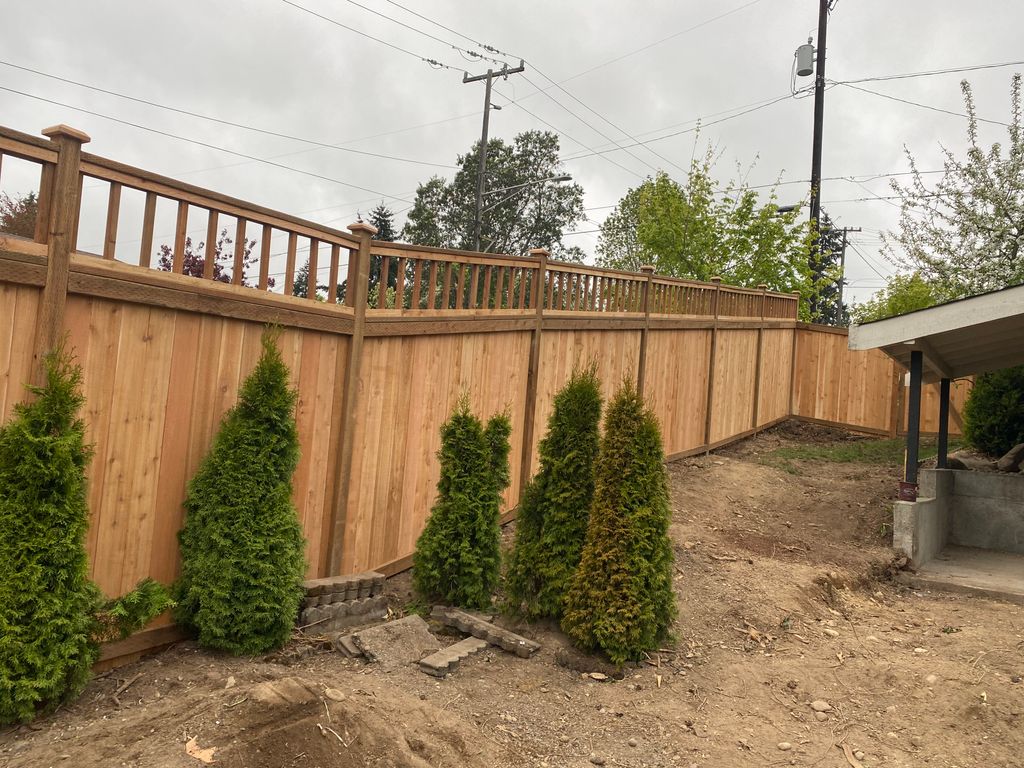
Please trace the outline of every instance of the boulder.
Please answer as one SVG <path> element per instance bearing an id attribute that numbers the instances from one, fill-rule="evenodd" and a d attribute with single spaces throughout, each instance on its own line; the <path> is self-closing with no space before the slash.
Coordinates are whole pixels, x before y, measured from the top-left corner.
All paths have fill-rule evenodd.
<path id="1" fill-rule="evenodd" d="M 998 460 L 996 465 L 999 470 L 1005 472 L 1015 472 L 1021 469 L 1021 466 L 1024 461 L 1024 443 L 1020 443 L 1012 448 L 1002 457 Z"/>

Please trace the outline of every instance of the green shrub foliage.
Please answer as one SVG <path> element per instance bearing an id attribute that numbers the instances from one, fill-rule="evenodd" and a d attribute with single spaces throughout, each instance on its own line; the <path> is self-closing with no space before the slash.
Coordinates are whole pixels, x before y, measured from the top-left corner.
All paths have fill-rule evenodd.
<path id="1" fill-rule="evenodd" d="M 197 633 L 201 645 L 239 655 L 258 654 L 283 645 L 291 635 L 303 592 L 301 586 L 305 569 L 304 540 L 292 499 L 292 477 L 300 453 L 294 413 L 297 393 L 288 386 L 289 373 L 276 344 L 276 332 L 264 332 L 262 357 L 241 387 L 238 402 L 225 416 L 208 456 L 190 483 L 185 503 L 186 521 L 179 535 L 183 571 L 175 587 L 177 620 Z"/>
<path id="2" fill-rule="evenodd" d="M 965 438 L 976 449 L 992 456 L 1001 456 L 1018 444 L 1024 442 L 1024 365 L 979 375 L 965 404 L 963 416 Z"/>
<path id="3" fill-rule="evenodd" d="M 125 638 L 133 633 L 142 629 L 155 617 L 172 608 L 174 604 L 167 589 L 149 577 L 139 582 L 131 592 L 119 598 L 108 600 L 99 606 L 95 616 L 97 624 L 92 635 L 97 642 L 106 642 Z"/>
<path id="4" fill-rule="evenodd" d="M 15 407 L 13 418 L 0 429 L 0 724 L 28 720 L 40 709 L 47 709 L 82 691 L 98 651 L 92 635 L 98 591 L 89 579 L 84 539 L 88 523 L 85 471 L 92 451 L 84 442 L 85 424 L 77 415 L 84 401 L 80 389 L 81 371 L 63 347 L 46 357 L 46 384 L 29 388 L 36 398 Z"/>
<path id="5" fill-rule="evenodd" d="M 494 415 L 485 426 L 470 410 L 467 396 L 463 397 L 441 430 L 440 471 L 436 499 L 427 523 L 417 542 L 414 558 L 414 588 L 424 601 L 443 601 L 449 604 L 472 609 L 484 609 L 490 605 L 500 572 L 500 521 L 501 495 L 509 482 L 509 460 L 511 425 L 507 414 Z"/>
<path id="6" fill-rule="evenodd" d="M 670 507 L 661 436 L 655 416 L 645 406 L 633 384 L 627 380 L 608 407 L 596 468 L 596 484 L 582 557 L 567 592 L 562 627 L 571 640 L 586 651 L 603 650 L 614 663 L 640 659 L 644 653 L 658 647 L 668 633 L 676 612 L 672 590 L 672 551 L 668 535 Z"/>
<path id="7" fill-rule="evenodd" d="M 595 365 L 576 371 L 555 398 L 546 436 L 539 443 L 540 469 L 524 492 L 517 518 L 516 535 L 507 570 L 506 585 L 509 608 L 530 618 L 559 617 L 569 581 L 579 562 L 586 535 L 589 510 L 594 495 L 594 465 L 598 453 L 601 406 L 600 388 Z"/>

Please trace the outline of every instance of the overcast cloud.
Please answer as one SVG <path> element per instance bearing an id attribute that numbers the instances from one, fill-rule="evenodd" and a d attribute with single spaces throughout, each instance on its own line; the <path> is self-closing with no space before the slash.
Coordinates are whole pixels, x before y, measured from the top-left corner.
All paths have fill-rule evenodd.
<path id="1" fill-rule="evenodd" d="M 171 3 L 54 0 L 41 4 L 4 0 L 0 23 L 0 60 L 154 102 L 284 134 L 446 166 L 479 137 L 483 83 L 462 85 L 462 68 L 478 74 L 489 64 L 467 61 L 448 42 L 474 49 L 473 44 L 384 0 L 358 0 L 362 5 L 447 41 L 438 42 L 343 0 L 295 0 L 298 4 L 417 55 L 413 56 L 325 21 L 280 0 L 177 0 Z M 609 148 L 609 138 L 628 144 L 693 126 L 692 120 L 789 94 L 793 51 L 817 25 L 815 0 L 744 0 L 653 2 L 471 2 L 401 0 L 401 4 L 473 39 L 526 60 L 527 71 L 497 85 L 490 135 L 508 139 L 526 129 L 558 127 L 565 158 Z M 33 134 L 58 121 L 83 129 L 92 137 L 89 151 L 341 228 L 383 199 L 396 212 L 408 208 L 418 183 L 447 168 L 362 156 L 208 122 L 0 65 L 0 86 L 69 105 L 63 107 L 0 89 L 0 124 Z M 1023 59 L 1024 4 L 991 0 L 839 0 L 830 20 L 827 75 L 843 80 Z M 965 145 L 965 120 L 837 85 L 826 93 L 824 177 L 905 172 L 904 146 L 910 147 L 922 169 L 941 167 L 939 142 L 957 151 Z M 753 184 L 808 179 L 813 99 L 788 99 L 716 125 L 707 116 L 700 141 L 719 147 L 721 181 L 726 182 L 736 163 L 755 166 L 747 179 Z M 569 240 L 592 255 L 598 238 L 592 231 L 625 191 L 661 167 L 679 179 L 695 148 L 692 132 L 640 147 L 566 161 L 566 170 L 585 188 L 589 218 Z M 846 264 L 853 297 L 864 299 L 895 269 L 878 254 L 878 232 L 894 227 L 899 213 L 891 201 L 887 178 L 860 182 L 828 181 L 823 186 L 824 207 L 840 225 L 864 227 Z M 1016 67 L 863 84 L 873 90 L 941 109 L 962 113 L 961 76 L 973 83 L 979 116 L 1005 122 L 1009 116 L 1009 84 Z M 301 169 L 336 181 L 319 179 L 76 111 L 72 106 Z M 35 182 L 26 170 L 6 162 L 0 184 L 5 192 L 26 192 Z M 806 184 L 780 186 L 780 202 L 798 202 L 806 196 Z M 987 143 L 1003 137 L 1006 129 L 989 125 L 982 130 Z M 559 81 L 582 105 L 558 89 L 537 93 L 552 82 Z M 434 58 L 453 69 L 434 69 L 416 57 Z M 600 66 L 679 32 L 673 39 Z M 85 248 L 95 232 L 83 231 L 80 243 Z M 683 30 L 737 9 L 692 31 Z M 602 122 L 587 106 L 619 127 Z"/>

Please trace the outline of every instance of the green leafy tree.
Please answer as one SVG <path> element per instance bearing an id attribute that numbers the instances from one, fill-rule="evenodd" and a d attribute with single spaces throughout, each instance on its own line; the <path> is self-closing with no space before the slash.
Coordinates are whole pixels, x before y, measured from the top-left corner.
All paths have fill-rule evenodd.
<path id="1" fill-rule="evenodd" d="M 301 584 L 305 568 L 303 535 L 292 500 L 292 477 L 300 453 L 294 413 L 297 394 L 288 384 L 289 373 L 276 344 L 276 332 L 264 331 L 262 356 L 240 389 L 238 402 L 225 416 L 210 451 L 187 489 L 185 526 L 179 534 L 183 569 L 176 587 L 178 621 L 197 632 L 200 644 L 239 655 L 258 654 L 280 646 L 290 637 L 302 596 Z"/>
<path id="2" fill-rule="evenodd" d="M 84 442 L 85 426 L 78 414 L 84 401 L 81 391 L 81 370 L 63 346 L 45 357 L 46 381 L 43 387 L 29 387 L 35 400 L 17 405 L 12 419 L 0 429 L 0 724 L 24 721 L 78 694 L 87 681 L 101 641 L 127 636 L 171 605 L 164 587 L 148 579 L 123 598 L 104 602 L 99 589 L 89 580 L 85 538 L 88 522 L 86 470 L 92 451 Z"/>
<path id="3" fill-rule="evenodd" d="M 705 281 L 717 275 L 729 283 L 750 286 L 765 284 L 769 289 L 784 292 L 799 291 L 807 298 L 817 285 L 808 265 L 809 234 L 798 209 L 779 211 L 774 188 L 763 198 L 743 181 L 728 184 L 727 193 L 721 193 L 714 177 L 714 157 L 710 149 L 701 158 L 695 158 L 683 183 L 662 172 L 628 191 L 602 225 L 597 252 L 599 265 L 636 271 L 643 263 L 653 265 L 659 274 Z M 817 283 L 835 282 L 835 275 L 818 274 Z"/>
<path id="4" fill-rule="evenodd" d="M 910 151 L 906 151 L 912 176 L 906 186 L 894 180 L 891 187 L 901 199 L 901 216 L 898 229 L 883 236 L 885 253 L 895 262 L 908 270 L 917 272 L 946 299 L 960 298 L 1024 282 L 1024 136 L 1021 119 L 1021 76 L 1016 74 L 1011 83 L 1011 119 L 1007 129 L 1008 143 L 995 142 L 986 149 L 981 142 L 973 94 L 967 80 L 960 83 L 968 115 L 967 136 L 969 145 L 964 158 L 943 146 L 944 170 L 935 182 L 921 173 Z"/>
<path id="5" fill-rule="evenodd" d="M 509 482 L 510 421 L 506 414 L 494 415 L 485 426 L 470 410 L 468 397 L 464 396 L 441 430 L 441 448 L 439 454 L 441 472 L 437 488 L 437 497 L 426 525 L 417 542 L 413 563 L 414 567 L 413 580 L 416 591 L 425 601 L 442 600 L 450 604 L 473 609 L 484 609 L 490 605 L 500 572 L 500 517 L 501 495 Z"/>
<path id="6" fill-rule="evenodd" d="M 34 191 L 22 197 L 12 197 L 5 193 L 0 194 L 0 231 L 27 238 L 34 238 L 35 229 L 38 212 L 38 197 Z"/>
<path id="7" fill-rule="evenodd" d="M 524 492 L 517 518 L 516 535 L 507 570 L 506 587 L 510 609 L 531 618 L 560 616 L 564 597 L 571 577 L 579 562 L 586 534 L 589 509 L 594 495 L 594 466 L 598 451 L 601 404 L 600 387 L 595 366 L 576 371 L 555 398 L 546 436 L 539 443 L 540 469 Z"/>
<path id="8" fill-rule="evenodd" d="M 639 659 L 646 652 L 656 649 L 668 633 L 676 613 L 672 589 L 672 550 L 668 535 L 670 510 L 666 470 L 660 432 L 655 416 L 644 404 L 634 385 L 626 380 L 608 407 L 596 468 L 596 484 L 582 557 L 567 592 L 561 626 L 573 642 L 586 651 L 601 650 L 615 663 Z"/>
<path id="9" fill-rule="evenodd" d="M 980 451 L 993 456 L 1001 456 L 1017 444 L 1024 443 L 1024 366 L 1017 366 L 979 375 L 975 381 L 964 407 L 964 435 L 968 443 Z"/>
<path id="10" fill-rule="evenodd" d="M 551 132 L 527 131 L 516 136 L 511 144 L 499 139 L 488 140 L 486 189 L 481 234 L 481 250 L 489 252 L 523 255 L 531 248 L 546 247 L 560 259 L 582 260 L 582 253 L 578 248 L 563 245 L 562 234 L 584 219 L 582 186 L 576 184 L 536 183 L 562 174 L 557 135 Z M 479 141 L 470 151 L 458 158 L 458 171 L 450 182 L 435 176 L 419 187 L 402 235 L 414 244 L 473 250 L 479 147 Z"/>
<path id="11" fill-rule="evenodd" d="M 940 297 L 935 286 L 924 279 L 919 272 L 892 276 L 884 287 L 873 295 L 868 301 L 854 306 L 850 312 L 855 323 L 865 323 L 929 307 L 939 302 Z"/>

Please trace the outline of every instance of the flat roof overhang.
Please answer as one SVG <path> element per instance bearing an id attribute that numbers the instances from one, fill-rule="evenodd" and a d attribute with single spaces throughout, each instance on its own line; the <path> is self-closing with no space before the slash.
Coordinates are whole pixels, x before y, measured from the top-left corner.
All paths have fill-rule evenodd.
<path id="1" fill-rule="evenodd" d="M 906 369 L 910 368 L 911 352 L 921 351 L 924 361 L 923 381 L 930 382 L 945 379 L 953 379 L 1024 364 L 1024 284 L 931 307 L 902 315 L 850 327 L 848 347 L 852 350 L 880 349 Z"/>

